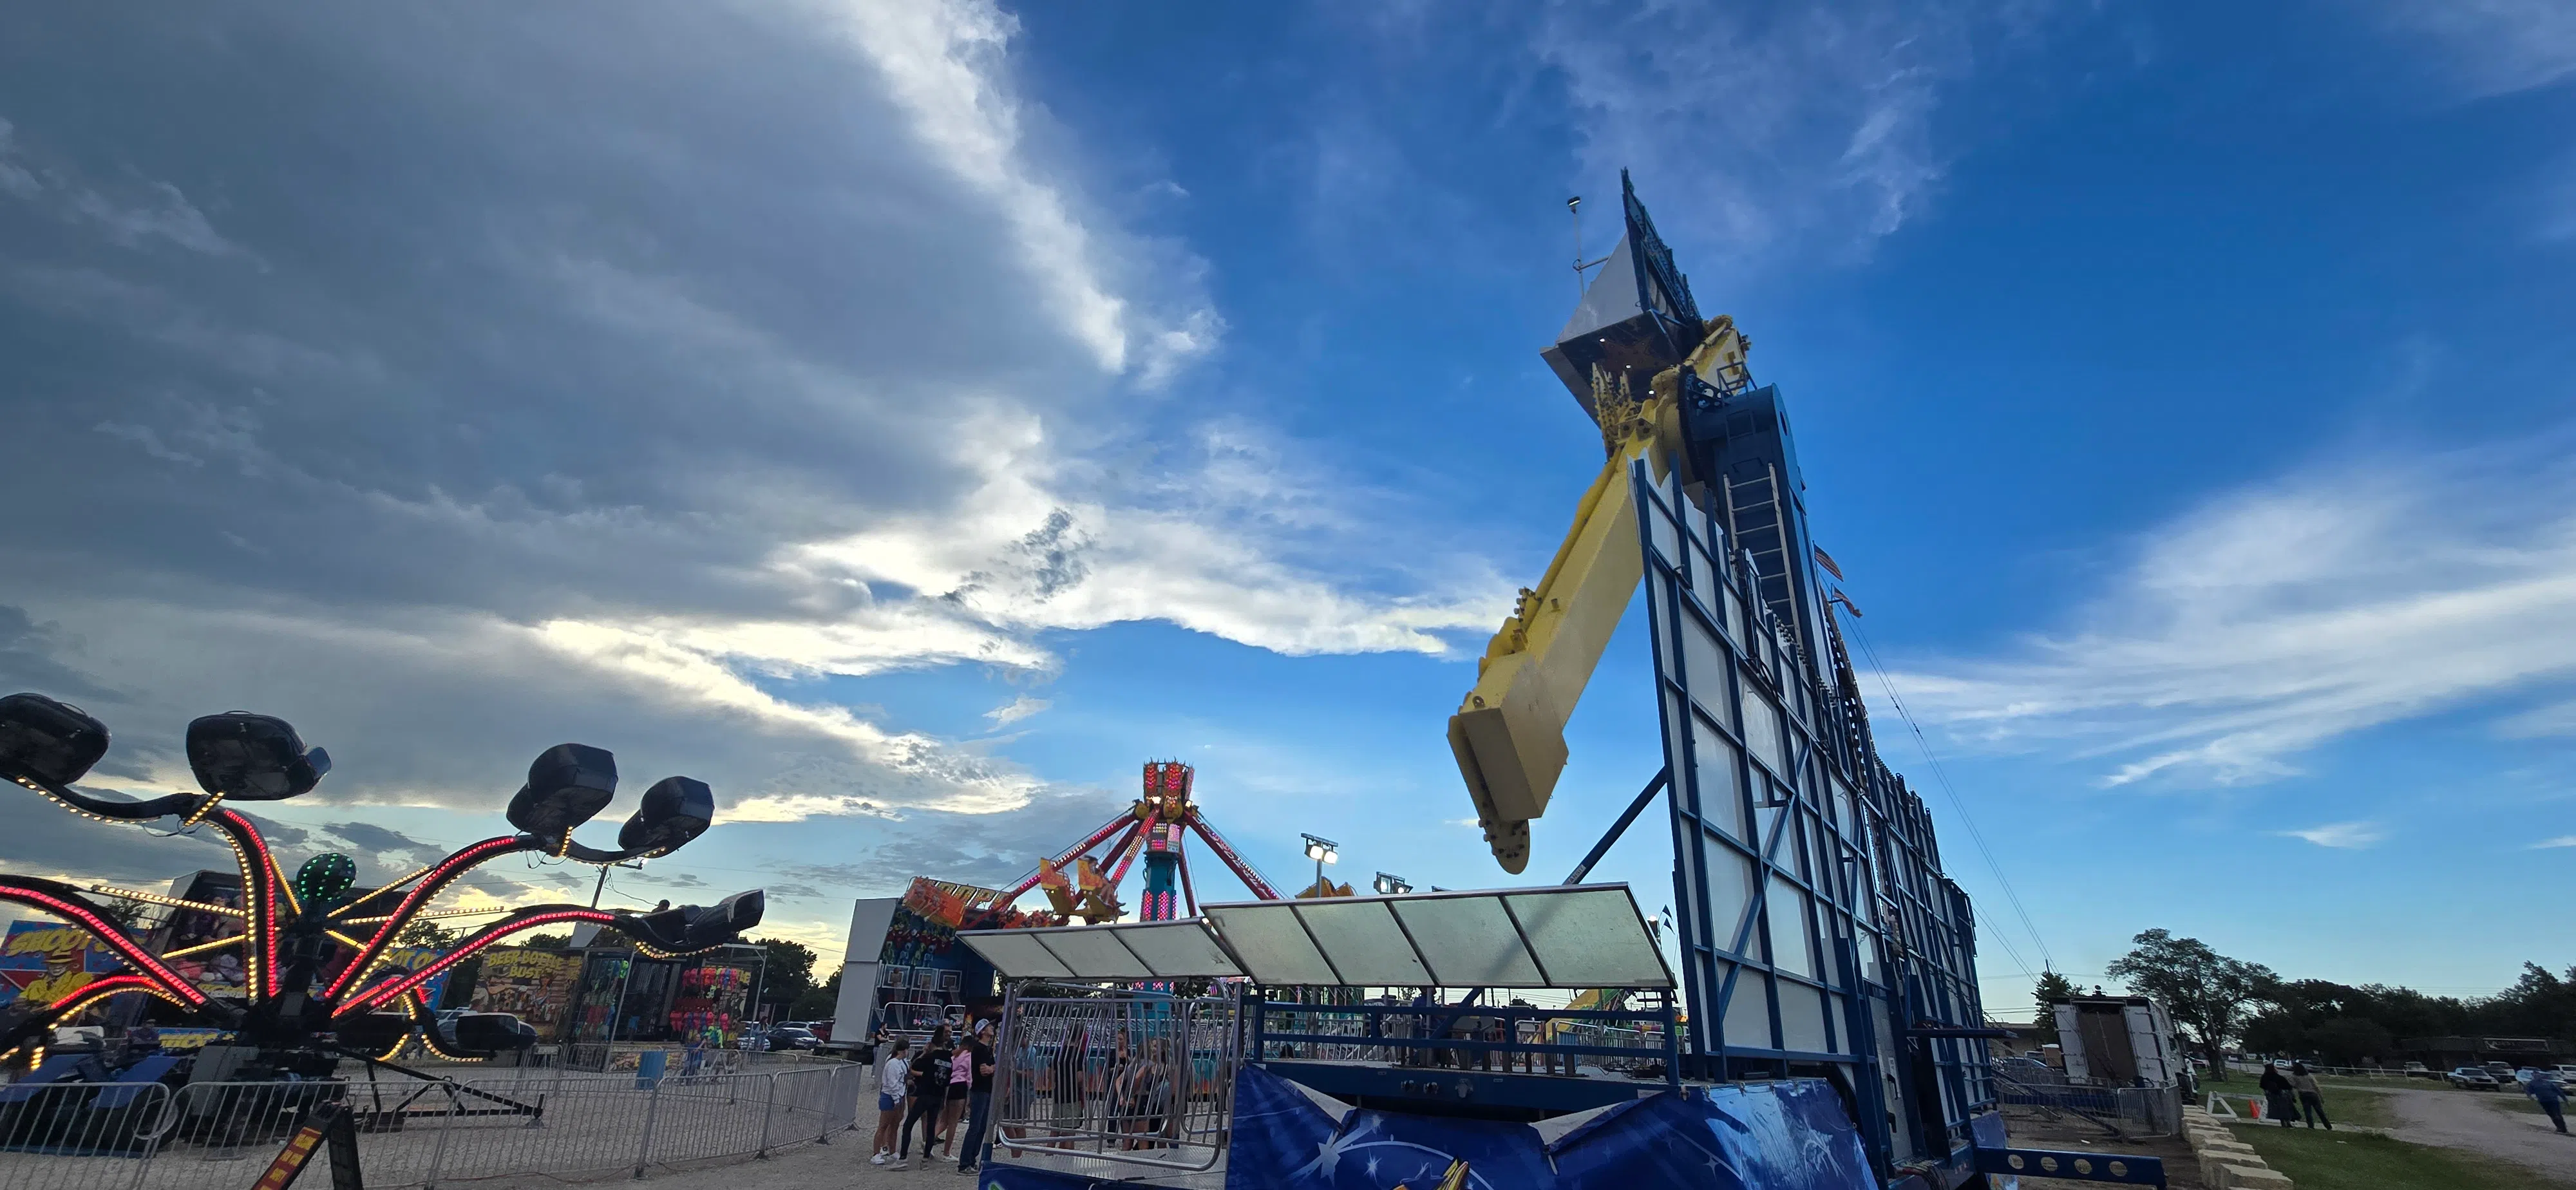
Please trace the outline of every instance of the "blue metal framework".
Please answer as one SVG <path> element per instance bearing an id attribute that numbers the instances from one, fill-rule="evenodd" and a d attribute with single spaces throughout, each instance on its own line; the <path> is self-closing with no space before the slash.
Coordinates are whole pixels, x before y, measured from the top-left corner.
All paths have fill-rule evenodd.
<path id="1" fill-rule="evenodd" d="M 1357 1102 L 1469 1099 L 1484 1107 L 1576 1111 L 1635 1099 L 1639 1083 L 1607 1079 L 1513 1078 L 1512 1065 L 1544 1073 L 1560 1063 L 1569 1071 L 1581 1058 L 1657 1058 L 1662 1068 L 1661 1084 L 1677 1091 L 1682 1085 L 1676 1006 L 1669 991 L 1658 991 L 1653 1007 L 1621 1009 L 1550 1009 L 1483 1002 L 1481 990 L 1451 1004 L 1422 999 L 1406 1004 L 1324 1004 L 1269 1000 L 1265 989 L 1246 986 L 1242 1007 L 1252 1029 L 1247 1058 L 1276 1064 L 1271 1071 L 1325 1093 Z M 1570 1022 L 1648 1030 L 1661 1042 L 1656 1048 L 1621 1045 L 1522 1039 L 1522 1024 L 1561 1025 Z M 1294 1060 L 1288 1056 L 1299 1047 L 1363 1047 L 1389 1060 L 1385 1065 Z M 1497 1040 L 1453 1036 L 1453 1025 L 1472 1016 L 1496 1030 Z"/>
<path id="2" fill-rule="evenodd" d="M 1925 806 L 1876 757 L 1854 699 L 1825 694 L 1801 634 L 1760 599 L 1757 561 L 1730 546 L 1716 513 L 1686 495 L 1677 474 L 1658 483 L 1642 461 L 1632 470 L 1642 540 L 1675 855 L 1675 916 L 1688 1011 L 1680 1039 L 1690 1073 L 1711 1079 L 1822 1073 L 1846 1089 L 1871 1148 L 1890 1162 L 1948 1160 L 1970 1143 L 1969 1121 L 1994 1105 L 1975 980 L 1973 919 L 1967 897 L 1943 876 Z M 1807 558 L 1780 549 L 1775 565 L 1806 565 Z M 1891 1131 L 1890 1118 L 1919 1122 L 1915 1129 Z"/>

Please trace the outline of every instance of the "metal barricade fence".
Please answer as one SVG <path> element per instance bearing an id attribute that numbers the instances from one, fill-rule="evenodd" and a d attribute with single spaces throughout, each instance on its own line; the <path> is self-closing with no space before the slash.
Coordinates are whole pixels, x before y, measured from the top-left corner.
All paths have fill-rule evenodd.
<path id="1" fill-rule="evenodd" d="M 149 1144 L 137 1135 L 166 1109 L 170 1089 L 157 1083 L 121 1084 L 110 1083 L 0 1088 L 0 1186 L 16 1190 L 118 1190 L 132 1186 L 149 1153 Z"/>
<path id="2" fill-rule="evenodd" d="M 691 1077 L 673 1074 L 658 1080 L 543 1070 L 516 1077 L 435 1083 L 322 1081 L 188 1084 L 175 1090 L 156 1084 L 32 1088 L 0 1118 L 25 1121 L 19 1132 L 0 1134 L 0 1190 L 179 1190 L 253 1183 L 314 1105 L 338 1100 L 353 1114 L 366 1182 L 384 1190 L 504 1176 L 638 1174 L 650 1167 L 747 1158 L 810 1142 L 828 1143 L 854 1125 L 867 1069 L 850 1063 L 755 1073 Z M 95 1098 L 118 1089 L 132 1093 L 126 1105 L 98 1111 Z"/>
<path id="3" fill-rule="evenodd" d="M 2169 1135 L 2180 1132 L 2183 1100 L 2179 1086 L 2170 1084 L 2136 1087 L 2112 1087 L 2071 1082 L 2061 1072 L 2053 1080 L 2043 1075 L 2029 1075 L 1995 1073 L 1998 1104 L 2007 1108 L 2029 1108 L 2046 1115 L 2068 1113 L 2116 1127 L 2121 1133 L 2134 1136 Z"/>
<path id="4" fill-rule="evenodd" d="M 995 1154 L 1053 1153 L 1171 1169 L 1204 1170 L 1215 1166 L 1226 1148 L 1241 1033 L 1236 1005 L 1230 1000 L 1119 993 L 1075 998 L 1037 998 L 1014 993 L 1006 1006 L 996 1065 L 993 1116 Z"/>

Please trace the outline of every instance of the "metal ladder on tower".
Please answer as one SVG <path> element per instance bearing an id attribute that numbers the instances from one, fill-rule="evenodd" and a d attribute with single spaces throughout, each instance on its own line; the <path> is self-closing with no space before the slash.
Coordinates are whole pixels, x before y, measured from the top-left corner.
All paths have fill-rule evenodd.
<path id="1" fill-rule="evenodd" d="M 1727 525 L 1732 542 L 1752 560 L 1757 595 L 1766 607 L 1802 641 L 1808 637 L 1788 569 L 1791 564 L 1777 471 L 1766 464 L 1761 474 L 1740 481 L 1731 476 L 1721 477 L 1726 506 Z"/>

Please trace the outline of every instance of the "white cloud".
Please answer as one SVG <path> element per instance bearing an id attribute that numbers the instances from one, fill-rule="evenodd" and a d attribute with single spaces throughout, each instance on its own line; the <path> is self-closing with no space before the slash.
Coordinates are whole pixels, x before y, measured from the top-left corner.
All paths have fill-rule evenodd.
<path id="1" fill-rule="evenodd" d="M 34 161 L 7 119 L 0 119 L 0 192 L 43 207 L 60 219 L 87 225 L 112 242 L 127 248 L 138 248 L 155 239 L 211 256 L 245 255 L 240 247 L 216 232 L 203 213 L 176 186 L 164 181 L 140 181 L 123 188 L 135 192 L 118 198 L 95 187 L 67 165 Z"/>
<path id="2" fill-rule="evenodd" d="M 2352 821 L 2320 825 L 2315 827 L 2274 832 L 2279 835 L 2301 839 L 2322 847 L 2337 849 L 2365 849 L 2385 839 L 2385 831 L 2375 823 L 2364 821 Z"/>
<path id="3" fill-rule="evenodd" d="M 2448 69 L 2472 95 L 2490 96 L 2549 86 L 2576 74 L 2576 8 L 2559 0 L 2381 0 L 2384 18 L 2408 38 L 2409 49 L 2430 45 L 2441 51 Z"/>
<path id="4" fill-rule="evenodd" d="M 1009 703 L 985 712 L 985 717 L 991 720 L 998 726 L 1007 726 L 1050 709 L 1053 704 L 1051 700 L 1034 698 L 1026 694 L 1020 694 Z"/>
<path id="5" fill-rule="evenodd" d="M 724 822 L 1011 811 L 1059 793 L 979 743 L 896 730 L 819 694 L 814 679 L 967 664 L 1042 675 L 1058 665 L 1042 633 L 1154 619 L 1282 653 L 1444 649 L 1443 632 L 1491 627 L 1511 589 L 1478 562 L 1376 527 L 1351 502 L 1380 498 L 1265 430 L 1146 392 L 1216 347 L 1223 325 L 1186 250 L 1125 227 L 1085 200 L 1070 137 L 1018 91 L 1008 53 L 1014 22 L 983 0 L 760 11 L 681 5 L 657 12 L 650 35 L 533 7 L 472 33 L 404 10 L 301 10 L 206 17 L 277 60 L 198 78 L 185 110 L 136 112 L 127 133 L 35 104 L 0 129 L 0 231 L 45 248 L 0 268 L 0 356 L 44 348 L 58 380 L 13 411 L 21 462 L 0 475 L 0 494 L 74 511 L 0 536 L 7 599 L 62 629 L 0 665 L 50 689 L 110 691 L 119 782 L 185 786 L 174 733 L 207 707 L 250 705 L 285 715 L 342 758 L 324 800 L 486 806 L 538 748 L 570 738 L 613 748 L 639 772 L 685 771 L 717 787 Z M 30 145 L 66 143 L 68 127 L 151 183 L 87 215 Z M 58 66 L 103 94 L 131 94 L 206 64 L 170 48 Z M 88 9 L 101 45 L 128 41 L 156 18 Z M 316 136 L 294 113 L 329 112 L 334 135 Z M 309 88 L 279 109 L 271 84 Z"/>
<path id="6" fill-rule="evenodd" d="M 2530 849 L 2547 849 L 2576 847 L 2576 834 L 2556 837 L 2538 842 L 2531 845 Z"/>
<path id="7" fill-rule="evenodd" d="M 1647 192 L 1687 195 L 1699 227 L 1697 260 L 1751 256 L 1793 241 L 1816 241 L 1835 251 L 1861 251 L 1911 220 L 1944 177 L 1951 151 L 1937 143 L 1930 125 L 1946 89 L 1969 74 L 1992 35 L 2016 36 L 2044 5 L 1869 3 L 1742 11 L 1674 3 L 1614 6 L 1570 1 L 1551 5 L 1532 45 L 1541 59 L 1561 72 L 1580 126 L 1585 173 L 1597 179 L 1634 166 Z"/>
<path id="8" fill-rule="evenodd" d="M 2104 764 L 2103 783 L 2117 786 L 2153 778 L 2258 783 L 2292 772 L 2302 751 L 2348 733 L 2517 691 L 2552 688 L 2576 674 L 2576 470 L 2555 437 L 2521 448 L 2474 451 L 2437 459 L 2359 459 L 2218 497 L 2136 542 L 2132 560 L 2066 630 L 2032 638 L 2005 658 L 1919 664 L 1895 680 L 1910 706 L 1967 741 L 1997 749 L 2057 749 Z M 2568 716 L 2546 709 L 2505 719 L 2508 735 L 2558 730 Z"/>
<path id="9" fill-rule="evenodd" d="M 1028 158 L 1025 132 L 1034 115 L 1011 88 L 1006 54 L 1019 22 L 988 0 L 900 3 L 830 0 L 814 9 L 853 40 L 882 74 L 890 93 L 913 116 L 913 132 L 958 176 L 996 202 L 1028 257 L 1030 270 L 1049 291 L 1049 305 L 1093 351 L 1100 366 L 1113 374 L 1137 368 L 1150 384 L 1168 378 L 1177 366 L 1214 348 L 1222 322 L 1205 306 L 1184 311 L 1175 319 L 1143 315 L 1103 277 L 1097 233 L 1076 216 L 1066 191 L 1038 176 Z"/>

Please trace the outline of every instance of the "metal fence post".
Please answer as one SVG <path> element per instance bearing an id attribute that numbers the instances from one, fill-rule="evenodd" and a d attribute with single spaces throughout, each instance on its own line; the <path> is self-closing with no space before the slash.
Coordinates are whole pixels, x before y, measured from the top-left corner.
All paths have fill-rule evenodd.
<path id="1" fill-rule="evenodd" d="M 759 1139 L 755 1156 L 766 1160 L 772 1119 L 775 1112 L 778 1073 L 772 1073 L 764 1076 L 768 1083 L 768 1092 L 766 1096 Z"/>
<path id="2" fill-rule="evenodd" d="M 443 1163 L 443 1157 L 462 1098 L 451 1089 L 448 1093 L 450 1103 L 446 1113 L 442 1117 L 442 1124 L 429 1166 L 424 1176 L 425 1190 L 435 1190 L 438 1175 Z"/>
<path id="3" fill-rule="evenodd" d="M 657 1115 L 660 1095 L 664 1080 L 656 1079 L 648 1095 L 648 1106 L 640 1132 L 634 1177 L 640 1180 L 643 1176 L 649 1159 L 650 1144 Z"/>

